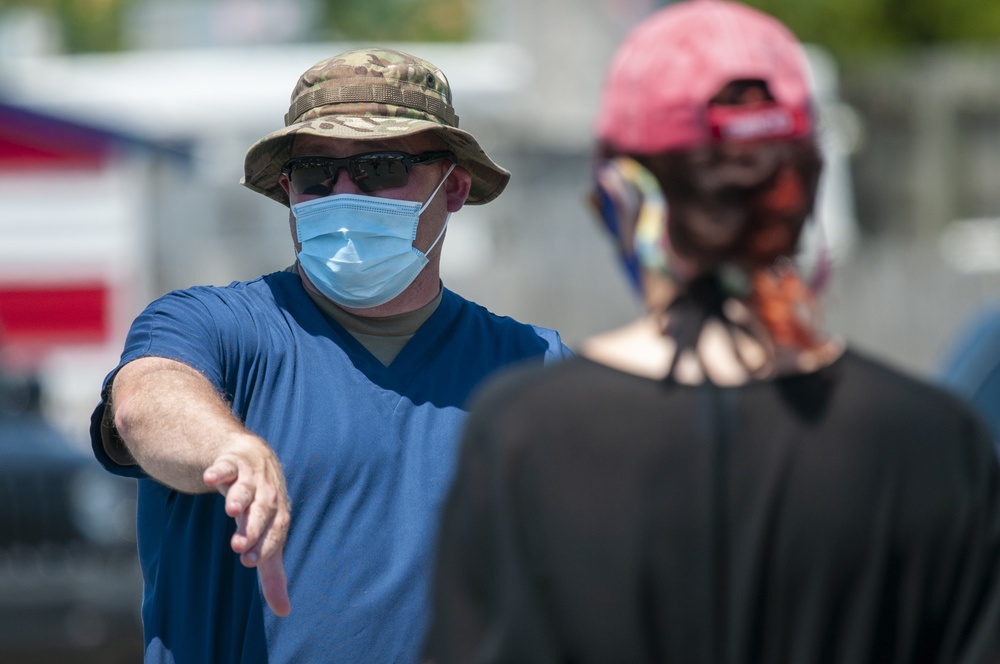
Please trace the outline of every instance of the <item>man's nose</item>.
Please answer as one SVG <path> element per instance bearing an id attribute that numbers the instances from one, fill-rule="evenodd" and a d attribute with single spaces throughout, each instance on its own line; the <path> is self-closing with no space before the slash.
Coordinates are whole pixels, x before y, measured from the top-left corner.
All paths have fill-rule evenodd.
<path id="1" fill-rule="evenodd" d="M 347 167 L 346 166 L 337 169 L 333 175 L 335 180 L 331 190 L 331 195 L 340 194 L 357 194 L 362 193 L 351 177 Z"/>

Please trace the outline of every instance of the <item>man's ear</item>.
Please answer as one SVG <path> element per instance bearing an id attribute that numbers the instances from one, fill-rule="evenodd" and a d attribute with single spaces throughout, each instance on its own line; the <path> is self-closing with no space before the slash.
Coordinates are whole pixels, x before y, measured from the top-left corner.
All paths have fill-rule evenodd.
<path id="1" fill-rule="evenodd" d="M 448 177 L 444 184 L 447 202 L 447 208 L 448 212 L 453 213 L 458 212 L 463 206 L 469 195 L 471 188 L 471 175 L 467 170 L 457 164 Z"/>
<path id="2" fill-rule="evenodd" d="M 286 195 L 290 198 L 290 183 L 287 176 L 283 173 L 280 173 L 278 177 L 278 182 L 281 187 L 284 191 Z"/>

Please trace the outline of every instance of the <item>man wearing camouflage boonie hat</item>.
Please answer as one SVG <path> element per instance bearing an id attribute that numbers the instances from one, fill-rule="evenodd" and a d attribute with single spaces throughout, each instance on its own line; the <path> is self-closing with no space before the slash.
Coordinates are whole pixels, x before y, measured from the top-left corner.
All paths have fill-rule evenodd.
<path id="1" fill-rule="evenodd" d="M 430 63 L 402 52 L 379 49 L 352 51 L 319 63 L 302 75 L 292 94 L 292 103 L 285 117 L 286 126 L 262 139 L 249 150 L 245 163 L 244 186 L 288 205 L 288 196 L 277 183 L 280 170 L 288 159 L 293 136 L 306 135 L 337 139 L 362 140 L 387 139 L 429 133 L 440 139 L 455 156 L 459 165 L 473 177 L 467 204 L 487 203 L 501 194 L 510 177 L 509 173 L 491 160 L 471 134 L 458 128 L 459 120 L 452 105 L 451 89 L 442 71 Z"/>
<path id="2" fill-rule="evenodd" d="M 146 309 L 132 325 L 119 366 L 108 377 L 91 423 L 94 452 L 109 471 L 139 478 L 139 551 L 145 579 L 143 610 L 147 662 L 359 662 L 416 661 L 428 619 L 428 588 L 439 509 L 449 487 L 466 397 L 490 372 L 516 361 L 554 361 L 570 354 L 556 332 L 497 316 L 443 287 L 439 278 L 441 246 L 450 215 L 466 204 L 483 204 L 499 196 L 510 178 L 460 126 L 443 71 L 421 58 L 388 49 L 361 49 L 326 59 L 303 73 L 294 89 L 284 127 L 262 138 L 248 150 L 242 184 L 287 206 L 297 262 L 286 270 L 224 287 L 197 287 L 164 295 Z"/>

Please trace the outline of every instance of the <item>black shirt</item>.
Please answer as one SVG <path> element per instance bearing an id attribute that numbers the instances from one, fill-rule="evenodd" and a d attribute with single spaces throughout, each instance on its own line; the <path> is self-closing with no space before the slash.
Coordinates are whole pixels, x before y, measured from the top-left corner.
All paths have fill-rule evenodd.
<path id="1" fill-rule="evenodd" d="M 492 384 L 473 404 L 456 481 L 444 518 L 428 652 L 439 664 L 454 662 L 994 662 L 1000 625 L 1000 470 L 987 428 L 958 398 L 850 352 L 817 373 L 727 388 L 677 385 L 634 376 L 579 358 L 546 369 L 517 372 Z"/>

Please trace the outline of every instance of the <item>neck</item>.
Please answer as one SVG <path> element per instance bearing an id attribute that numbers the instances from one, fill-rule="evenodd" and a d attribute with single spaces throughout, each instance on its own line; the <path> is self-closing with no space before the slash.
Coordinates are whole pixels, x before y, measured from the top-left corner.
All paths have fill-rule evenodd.
<path id="1" fill-rule="evenodd" d="M 679 383 L 698 384 L 707 380 L 721 386 L 732 386 L 784 376 L 810 373 L 830 364 L 840 356 L 844 348 L 840 339 L 829 337 L 813 325 L 802 328 L 800 337 L 780 338 L 773 335 L 760 313 L 745 301 L 730 297 L 723 305 L 727 322 L 717 318 L 710 319 L 701 327 L 694 345 L 682 347 L 674 369 L 674 377 Z M 693 314 L 686 312 L 674 312 L 659 317 L 661 331 L 683 326 L 684 322 L 677 319 Z M 679 351 L 677 341 L 672 338 L 674 342 L 669 361 L 674 366 L 674 354 Z"/>
<path id="2" fill-rule="evenodd" d="M 726 382 L 813 370 L 818 360 L 830 353 L 829 339 L 820 328 L 819 306 L 813 291 L 805 285 L 792 265 L 784 261 L 768 267 L 756 269 L 747 276 L 745 272 L 722 269 L 706 274 L 687 284 L 667 309 L 664 330 L 676 337 L 681 355 L 675 363 L 678 373 L 690 371 L 689 365 L 699 368 L 715 381 L 709 368 L 710 358 L 721 358 L 720 365 L 728 377 Z"/>
<path id="3" fill-rule="evenodd" d="M 729 386 L 791 374 L 812 372 L 834 361 L 843 351 L 843 342 L 828 337 L 820 328 L 818 306 L 812 292 L 800 282 L 793 271 L 769 269 L 752 278 L 728 273 L 717 278 L 706 275 L 692 282 L 679 283 L 669 279 L 647 280 L 644 289 L 650 313 L 640 321 L 625 328 L 587 340 L 581 347 L 582 355 L 630 373 L 660 379 L 670 374 L 677 382 L 695 384 L 708 380 L 716 384 Z"/>

